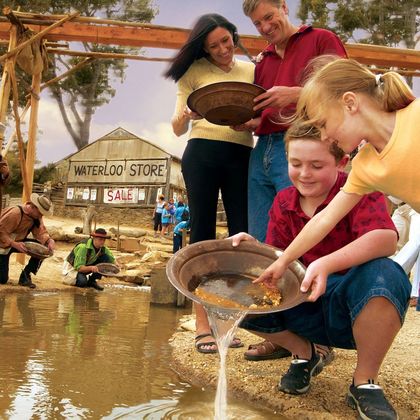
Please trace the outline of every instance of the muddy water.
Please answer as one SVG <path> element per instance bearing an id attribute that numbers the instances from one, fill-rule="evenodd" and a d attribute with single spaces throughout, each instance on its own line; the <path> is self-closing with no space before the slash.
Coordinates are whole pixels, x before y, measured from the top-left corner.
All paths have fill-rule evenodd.
<path id="1" fill-rule="evenodd" d="M 205 390 L 194 387 L 181 380 L 171 368 L 170 348 L 167 343 L 176 328 L 179 319 L 186 311 L 149 305 L 149 294 L 132 288 L 118 289 L 107 288 L 102 293 L 91 290 L 59 293 L 21 293 L 0 295 L 0 418 L 13 419 L 89 419 L 213 419 L 214 390 Z M 229 400 L 229 418 L 265 419 L 278 418 L 268 412 L 257 411 L 241 402 Z"/>

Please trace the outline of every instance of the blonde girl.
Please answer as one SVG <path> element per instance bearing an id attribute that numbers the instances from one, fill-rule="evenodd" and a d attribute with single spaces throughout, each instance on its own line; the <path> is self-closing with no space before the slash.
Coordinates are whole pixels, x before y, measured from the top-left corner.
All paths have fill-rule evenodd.
<path id="1" fill-rule="evenodd" d="M 324 210 L 315 215 L 285 251 L 283 255 L 266 270 L 257 281 L 262 281 L 273 286 L 283 274 L 291 262 L 298 258 L 322 240 L 345 215 L 369 192 L 380 191 L 399 198 L 412 206 L 416 211 L 420 211 L 420 172 L 417 167 L 420 160 L 420 148 L 418 142 L 418 134 L 420 130 L 420 102 L 397 73 L 389 72 L 377 76 L 356 61 L 347 59 L 338 59 L 326 65 L 316 72 L 303 88 L 297 106 L 297 118 L 303 119 L 308 127 L 314 126 L 320 129 L 322 140 L 336 144 L 347 153 L 352 152 L 363 140 L 367 142 L 352 161 L 352 168 L 347 181 L 342 189 Z M 325 259 L 321 258 L 309 265 L 301 287 L 302 291 L 312 290 L 308 300 L 314 301 L 325 292 L 326 280 L 331 271 Z"/>

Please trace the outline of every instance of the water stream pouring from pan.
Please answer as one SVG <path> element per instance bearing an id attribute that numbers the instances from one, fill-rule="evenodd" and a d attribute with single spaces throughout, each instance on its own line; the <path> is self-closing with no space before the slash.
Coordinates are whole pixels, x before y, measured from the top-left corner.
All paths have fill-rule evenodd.
<path id="1" fill-rule="evenodd" d="M 291 264 L 283 277 L 278 281 L 276 295 L 270 295 L 270 291 L 262 289 L 261 285 L 252 283 L 271 263 L 277 259 L 281 251 L 269 246 L 253 241 L 242 241 L 238 247 L 233 247 L 231 240 L 210 240 L 196 243 L 183 248 L 171 257 L 167 265 L 167 275 L 172 284 L 183 294 L 193 300 L 203 305 L 207 312 L 211 328 L 217 343 L 220 359 L 220 364 L 215 403 L 214 420 L 223 420 L 227 418 L 227 396 L 226 359 L 229 346 L 242 319 L 249 314 L 266 313 L 288 309 L 306 300 L 306 295 L 300 292 L 300 285 L 305 273 L 305 267 L 297 261 Z"/>

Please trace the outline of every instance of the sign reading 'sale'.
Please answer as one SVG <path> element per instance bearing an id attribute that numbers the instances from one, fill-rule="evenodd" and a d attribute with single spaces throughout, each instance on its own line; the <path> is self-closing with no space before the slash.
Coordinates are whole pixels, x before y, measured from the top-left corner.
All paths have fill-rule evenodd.
<path id="1" fill-rule="evenodd" d="M 109 182 L 128 183 L 165 183 L 167 174 L 167 159 L 148 159 L 146 160 L 110 160 L 93 162 L 79 161 L 70 161 L 68 179 L 68 183 L 78 182 L 105 183 Z"/>

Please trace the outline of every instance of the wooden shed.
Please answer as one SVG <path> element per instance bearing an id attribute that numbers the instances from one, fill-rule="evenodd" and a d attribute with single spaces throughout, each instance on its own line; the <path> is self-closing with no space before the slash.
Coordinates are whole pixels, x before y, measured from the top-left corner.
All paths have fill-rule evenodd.
<path id="1" fill-rule="evenodd" d="M 156 202 L 157 195 L 163 193 L 168 198 L 187 195 L 181 171 L 181 161 L 158 146 L 119 127 L 106 135 L 90 143 L 80 150 L 58 162 L 56 166 L 58 179 L 64 184 L 63 206 L 68 208 L 72 206 L 83 207 L 94 205 L 104 210 L 130 208 L 145 209 L 149 215 Z M 105 211 L 111 215 L 113 211 Z"/>

